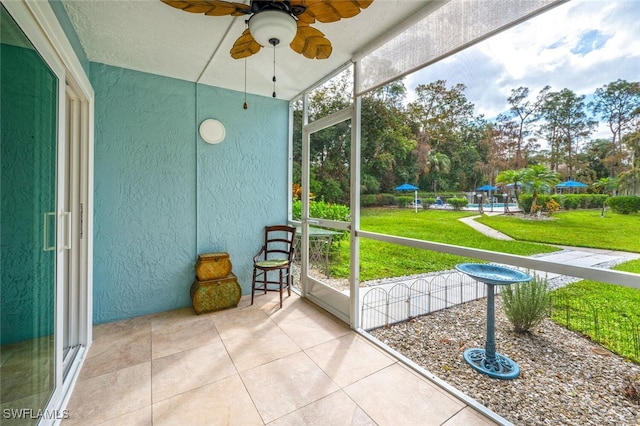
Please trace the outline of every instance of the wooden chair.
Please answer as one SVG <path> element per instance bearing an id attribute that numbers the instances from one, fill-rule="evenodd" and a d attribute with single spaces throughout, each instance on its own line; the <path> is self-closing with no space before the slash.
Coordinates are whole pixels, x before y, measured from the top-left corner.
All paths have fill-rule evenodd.
<path id="1" fill-rule="evenodd" d="M 282 307 L 282 294 L 285 288 L 290 296 L 291 292 L 292 277 L 291 272 L 291 264 L 293 260 L 294 248 L 294 239 L 296 231 L 295 227 L 285 225 L 265 226 L 265 237 L 264 244 L 259 252 L 253 257 L 254 267 L 253 271 L 251 305 L 254 301 L 254 295 L 257 290 L 264 291 L 264 295 L 268 291 L 278 291 L 280 294 L 280 307 Z M 278 280 L 267 275 L 278 272 Z"/>

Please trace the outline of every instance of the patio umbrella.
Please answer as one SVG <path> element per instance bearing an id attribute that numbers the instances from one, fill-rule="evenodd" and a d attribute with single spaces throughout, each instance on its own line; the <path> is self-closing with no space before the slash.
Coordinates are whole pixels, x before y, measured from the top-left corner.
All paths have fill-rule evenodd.
<path id="1" fill-rule="evenodd" d="M 393 189 L 396 191 L 415 191 L 419 189 L 419 188 L 407 183 L 405 183 Z"/>
<path id="2" fill-rule="evenodd" d="M 491 211 L 493 211 L 493 197 L 491 196 L 491 192 L 499 190 L 500 189 L 496 187 L 488 184 L 482 186 L 478 188 L 476 188 L 476 191 L 487 191 L 489 192 L 488 199 L 491 203 Z M 482 211 L 482 206 L 480 201 L 479 206 L 480 211 Z M 484 199 L 487 200 L 487 198 Z"/>
<path id="3" fill-rule="evenodd" d="M 491 185 L 484 185 L 475 189 L 478 191 L 494 191 L 500 189 Z"/>
<path id="4" fill-rule="evenodd" d="M 419 188 L 410 184 L 406 183 L 394 188 L 395 191 L 414 191 L 414 207 L 416 214 L 417 212 L 417 198 L 418 200 L 417 192 Z"/>
<path id="5" fill-rule="evenodd" d="M 572 180 L 568 180 L 556 185 L 557 188 L 581 188 L 588 187 L 588 185 L 581 182 L 576 181 Z"/>

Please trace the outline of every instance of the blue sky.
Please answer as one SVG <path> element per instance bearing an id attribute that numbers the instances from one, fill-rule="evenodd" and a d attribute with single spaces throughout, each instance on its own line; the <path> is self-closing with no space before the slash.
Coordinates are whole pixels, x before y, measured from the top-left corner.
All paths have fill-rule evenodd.
<path id="1" fill-rule="evenodd" d="M 483 113 L 489 120 L 508 109 L 507 99 L 513 89 L 523 86 L 528 87 L 533 98 L 547 83 L 554 92 L 567 88 L 590 99 L 595 89 L 618 79 L 630 81 L 640 81 L 640 0 L 572 0 L 547 12 L 405 78 L 405 83 L 412 93 L 416 85 L 442 79 L 446 80 L 448 86 L 461 82 L 467 86 L 466 95 L 476 106 L 476 114 Z M 594 137 L 610 137 L 609 132 L 602 124 Z"/>

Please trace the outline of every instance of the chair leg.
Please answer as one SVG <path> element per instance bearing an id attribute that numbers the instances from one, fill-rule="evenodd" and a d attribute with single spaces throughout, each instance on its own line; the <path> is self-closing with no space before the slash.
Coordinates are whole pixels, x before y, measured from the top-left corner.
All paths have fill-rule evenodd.
<path id="1" fill-rule="evenodd" d="M 292 281 L 291 270 L 289 267 L 287 270 L 287 284 L 288 296 L 291 296 L 291 289 Z"/>
<path id="2" fill-rule="evenodd" d="M 282 308 L 283 299 L 282 296 L 283 288 L 282 273 L 282 269 L 280 269 L 279 272 L 279 294 L 280 304 L 280 308 Z"/>
<path id="3" fill-rule="evenodd" d="M 256 270 L 254 267 L 253 272 L 252 284 L 251 301 L 251 305 L 253 305 L 254 301 L 255 286 L 256 280 Z"/>

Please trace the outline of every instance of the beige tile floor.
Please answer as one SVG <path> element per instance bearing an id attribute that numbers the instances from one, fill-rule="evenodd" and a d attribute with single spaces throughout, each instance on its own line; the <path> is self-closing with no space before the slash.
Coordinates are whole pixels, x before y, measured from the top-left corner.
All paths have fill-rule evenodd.
<path id="1" fill-rule="evenodd" d="M 343 323 L 294 294 L 285 300 L 283 308 L 279 310 L 276 293 L 256 297 L 256 304 L 249 306 L 250 297 L 243 297 L 238 308 L 198 316 L 188 308 L 101 325 L 94 327 L 94 340 L 68 405 L 70 417 L 63 425 L 257 425 L 487 425 L 493 423 L 460 400 L 444 391 L 350 329 Z"/>

